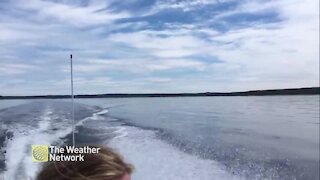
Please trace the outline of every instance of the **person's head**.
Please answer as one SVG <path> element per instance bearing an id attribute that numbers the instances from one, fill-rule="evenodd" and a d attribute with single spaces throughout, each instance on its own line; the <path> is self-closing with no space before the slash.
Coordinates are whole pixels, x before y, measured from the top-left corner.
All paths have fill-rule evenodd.
<path id="1" fill-rule="evenodd" d="M 71 162 L 67 161 L 61 162 L 53 162 L 46 165 L 37 176 L 37 180 L 68 180 L 72 179 L 85 180 L 131 180 L 131 174 L 133 170 L 133 166 L 125 162 L 122 157 L 113 150 L 109 148 L 105 147 L 100 147 L 99 153 L 95 154 L 84 154 L 85 161 L 81 161 Z"/>

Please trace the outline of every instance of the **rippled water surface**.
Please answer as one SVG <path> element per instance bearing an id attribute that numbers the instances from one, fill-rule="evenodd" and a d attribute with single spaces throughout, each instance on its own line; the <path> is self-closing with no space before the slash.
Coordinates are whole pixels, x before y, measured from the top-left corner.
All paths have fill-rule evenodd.
<path id="1" fill-rule="evenodd" d="M 135 179 L 164 179 L 168 180 L 191 179 L 207 180 L 218 179 L 319 179 L 319 96 L 265 96 L 261 97 L 200 97 L 158 98 L 76 99 L 77 142 L 82 144 L 97 143 L 105 144 L 116 148 L 131 162 L 136 166 Z M 23 177 L 34 177 L 40 167 L 31 162 L 28 152 L 31 144 L 70 144 L 71 131 L 70 110 L 71 105 L 67 99 L 62 100 L 30 100 L 22 101 L 4 100 L 0 101 L 1 143 L 0 167 L 5 179 L 15 179 Z M 16 150 L 14 154 L 9 150 Z M 14 149 L 19 146 L 19 150 Z"/>

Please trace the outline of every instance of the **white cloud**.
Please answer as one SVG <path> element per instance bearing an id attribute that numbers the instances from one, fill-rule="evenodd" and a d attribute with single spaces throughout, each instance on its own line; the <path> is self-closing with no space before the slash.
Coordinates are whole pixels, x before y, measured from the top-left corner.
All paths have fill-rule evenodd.
<path id="1" fill-rule="evenodd" d="M 240 63 L 244 64 L 247 68 L 246 76 L 256 77 L 261 80 L 268 79 L 273 79 L 275 84 L 279 79 L 283 79 L 291 83 L 291 86 L 302 86 L 296 79 L 303 79 L 316 87 L 319 73 L 318 69 L 319 65 L 319 14 L 315 13 L 309 13 L 311 7 L 316 6 L 316 1 L 286 1 L 286 6 L 278 6 L 282 15 L 287 17 L 284 22 L 278 23 L 272 28 L 260 26 L 241 29 L 229 32 L 220 36 L 213 36 L 212 40 L 224 42 L 231 42 L 235 46 L 223 46 L 215 47 L 215 52 L 220 58 L 229 62 Z M 301 12 L 295 12 L 298 8 Z"/>
<path id="2" fill-rule="evenodd" d="M 116 34 L 109 38 L 113 42 L 120 42 L 136 48 L 141 49 L 157 57 L 162 58 L 180 58 L 192 55 L 201 52 L 201 47 L 205 47 L 207 44 L 200 39 L 193 36 L 189 33 L 188 35 L 173 35 L 173 33 L 167 37 L 158 36 L 154 31 L 139 31 L 141 32 L 129 33 L 122 33 Z M 170 32 L 170 30 L 165 30 L 164 34 Z"/>
<path id="3" fill-rule="evenodd" d="M 41 19 L 46 21 L 46 18 L 53 18 L 64 23 L 67 23 L 75 26 L 79 26 L 79 27 L 92 25 L 103 24 L 107 24 L 117 19 L 123 18 L 131 16 L 126 12 L 121 12 L 117 13 L 113 12 L 108 12 L 107 9 L 108 5 L 107 1 L 92 1 L 96 3 L 92 3 L 85 7 L 78 6 L 71 4 L 65 4 L 47 1 L 34 0 L 30 0 L 26 3 L 20 0 L 15 2 L 15 6 L 23 10 L 29 10 L 36 11 Z M 103 11 L 100 9 L 104 9 Z"/>
<path id="4" fill-rule="evenodd" d="M 189 11 L 194 9 L 197 8 L 203 7 L 209 5 L 223 3 L 230 1 L 232 0 L 196 0 L 188 1 L 190 0 L 180 1 L 173 0 L 169 0 L 167 1 L 158 1 L 156 5 L 153 8 L 151 12 L 154 13 L 158 12 L 162 10 L 170 8 L 171 9 L 182 9 L 185 11 Z"/>
<path id="5" fill-rule="evenodd" d="M 0 76 L 16 75 L 21 74 L 27 73 L 32 71 L 33 70 L 37 69 L 37 67 L 32 65 L 26 64 L 8 64 L 4 64 L 3 62 L 0 66 Z"/>
<path id="6" fill-rule="evenodd" d="M 75 71 L 81 73 L 94 73 L 92 72 L 98 73 L 102 71 L 114 71 L 139 74 L 144 74 L 157 71 L 173 70 L 182 69 L 191 69 L 201 71 L 206 67 L 206 64 L 204 63 L 188 59 L 130 59 L 119 59 L 115 60 L 103 59 L 95 59 L 93 60 L 89 60 L 80 64 L 74 65 Z M 67 72 L 69 71 L 69 67 L 63 65 L 62 70 Z"/>

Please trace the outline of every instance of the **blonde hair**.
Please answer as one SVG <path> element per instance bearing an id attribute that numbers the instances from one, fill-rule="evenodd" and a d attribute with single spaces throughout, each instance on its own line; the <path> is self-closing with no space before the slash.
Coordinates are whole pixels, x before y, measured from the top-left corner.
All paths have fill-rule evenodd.
<path id="1" fill-rule="evenodd" d="M 85 161 L 83 162 L 79 161 L 75 162 L 71 162 L 67 161 L 63 162 L 52 162 L 45 166 L 39 174 L 36 180 L 72 180 L 70 179 L 79 180 L 119 180 L 127 174 L 131 174 L 133 170 L 133 166 L 125 162 L 121 156 L 112 149 L 107 147 L 98 147 L 102 149 L 100 149 L 99 153 L 95 154 L 84 154 Z M 98 146 L 89 146 L 92 147 L 96 147 Z"/>

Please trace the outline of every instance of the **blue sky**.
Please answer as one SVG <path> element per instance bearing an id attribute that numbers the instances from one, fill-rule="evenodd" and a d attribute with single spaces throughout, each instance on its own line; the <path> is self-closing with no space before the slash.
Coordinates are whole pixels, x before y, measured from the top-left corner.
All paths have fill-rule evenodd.
<path id="1" fill-rule="evenodd" d="M 14 0 L 16 1 L 5 0 L 0 2 L 0 95 L 69 94 L 69 54 L 74 54 L 75 91 L 78 94 L 111 93 L 135 93 L 220 92 L 260 89 L 306 87 L 319 85 L 319 1 L 315 0 L 191 0 L 128 0 L 124 1 L 114 0 L 42 0 Z"/>

